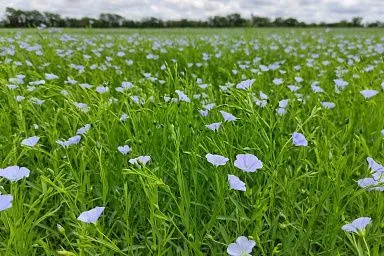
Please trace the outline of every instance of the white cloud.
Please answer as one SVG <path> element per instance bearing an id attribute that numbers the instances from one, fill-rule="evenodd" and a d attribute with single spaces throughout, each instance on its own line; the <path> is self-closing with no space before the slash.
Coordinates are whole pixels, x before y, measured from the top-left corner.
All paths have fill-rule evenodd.
<path id="1" fill-rule="evenodd" d="M 217 15 L 224 15 L 236 12 L 248 17 L 252 14 L 260 16 L 265 16 L 273 18 L 278 17 L 293 17 L 308 22 L 312 22 L 325 21 L 330 22 L 345 19 L 349 20 L 353 17 L 359 16 L 363 17 L 365 21 L 383 20 L 384 7 L 383 0 L 271 0 L 138 0 L 31 0 L 0 0 L 0 9 L 3 14 L 6 7 L 10 7 L 28 10 L 36 9 L 40 11 L 48 11 L 58 13 L 65 17 L 80 17 L 85 16 L 92 17 L 96 17 L 103 12 L 107 12 L 119 14 L 128 19 L 138 20 L 147 17 L 151 16 L 164 19 L 178 19 L 182 18 L 197 19 L 205 19 L 210 16 Z"/>

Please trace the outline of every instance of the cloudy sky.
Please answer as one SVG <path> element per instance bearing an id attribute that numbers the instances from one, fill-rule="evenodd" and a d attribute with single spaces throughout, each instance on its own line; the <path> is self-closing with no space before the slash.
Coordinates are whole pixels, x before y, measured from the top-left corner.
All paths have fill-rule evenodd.
<path id="1" fill-rule="evenodd" d="M 0 15 L 4 14 L 5 7 L 10 7 L 28 10 L 36 9 L 40 11 L 48 11 L 58 13 L 63 16 L 76 17 L 88 16 L 89 17 L 96 17 L 102 12 L 107 12 L 119 14 L 128 19 L 132 19 L 137 20 L 142 18 L 151 16 L 164 19 L 178 19 L 182 18 L 199 19 L 204 19 L 210 16 L 217 15 L 224 15 L 236 12 L 240 13 L 247 18 L 252 14 L 260 16 L 267 16 L 272 18 L 279 17 L 294 17 L 307 22 L 328 21 L 326 22 L 338 21 L 342 19 L 350 19 L 357 16 L 363 17 L 365 21 L 372 21 L 379 20 L 384 21 L 384 0 L 0 0 Z"/>

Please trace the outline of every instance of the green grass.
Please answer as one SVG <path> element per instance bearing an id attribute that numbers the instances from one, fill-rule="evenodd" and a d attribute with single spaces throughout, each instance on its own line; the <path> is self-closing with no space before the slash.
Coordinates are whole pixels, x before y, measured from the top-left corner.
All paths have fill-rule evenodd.
<path id="1" fill-rule="evenodd" d="M 375 51 L 375 44 L 382 44 L 383 30 L 332 30 L 328 33 L 321 29 L 286 30 L 282 29 L 188 30 L 66 30 L 62 33 L 24 29 L 19 36 L 16 30 L 3 30 L 0 51 L 14 47 L 14 55 L 0 55 L 0 169 L 12 165 L 24 166 L 31 170 L 30 176 L 15 183 L 0 178 L 0 193 L 14 195 L 13 206 L 0 213 L 0 255 L 226 255 L 227 245 L 244 235 L 257 242 L 252 255 L 383 255 L 384 201 L 382 192 L 360 188 L 355 181 L 371 176 L 366 159 L 369 155 L 384 165 L 384 137 L 380 132 L 384 128 L 383 55 Z M 245 173 L 233 166 L 236 154 L 253 153 L 263 162 L 264 167 L 255 173 Z M 340 227 L 363 215 L 373 218 L 364 235 L 345 233 Z M 104 206 L 105 210 L 95 225 L 82 223 L 76 219 L 81 213 L 97 206 Z M 91 123 L 91 128 L 78 145 L 63 148 L 55 141 L 75 136 L 77 129 Z M 204 125 L 223 120 L 219 110 L 230 112 L 239 119 L 234 123 L 224 122 L 218 132 L 209 131 Z M 250 90 L 240 90 L 233 87 L 224 92 L 218 87 L 228 82 L 236 84 L 246 79 L 256 79 Z M 234 174 L 246 183 L 247 192 L 231 190 L 227 181 L 227 174 Z M 206 153 L 219 154 L 231 159 L 225 166 L 215 167 L 205 160 Z M 337 69 L 347 70 L 341 77 L 350 84 L 339 95 L 334 88 Z M 202 99 L 194 99 L 193 94 L 206 94 L 205 103 L 217 103 L 206 118 L 197 111 L 203 107 Z M 295 83 L 294 77 L 302 77 L 300 93 L 306 98 L 304 105 L 286 86 Z M 307 147 L 292 146 L 291 134 L 296 131 L 303 133 L 309 142 Z M 44 79 L 47 72 L 57 75 L 60 79 L 48 80 L 31 92 L 26 89 L 29 82 Z M 174 90 L 181 90 L 189 96 L 192 102 L 164 102 L 163 96 L 178 97 Z M 147 154 L 152 158 L 145 168 L 129 164 L 128 159 Z M 254 74 L 251 69 L 285 60 L 279 69 Z M 269 95 L 267 107 L 261 108 L 254 103 L 252 93 L 259 97 L 259 90 Z M 8 89 L 9 78 L 24 74 L 24 84 L 13 90 Z M 21 140 L 31 136 L 41 137 L 38 145 L 31 148 L 21 146 Z M 278 101 L 288 99 L 287 115 L 277 116 Z M 123 94 L 114 90 L 124 81 L 131 81 L 135 86 Z M 367 101 L 359 92 L 364 89 L 375 89 L 380 93 Z M 41 56 L 26 50 L 23 43 L 41 46 Z M 311 84 L 315 80 L 326 91 L 322 94 L 312 93 Z M 117 147 L 127 143 L 133 150 L 125 156 L 118 152 Z M 86 103 L 91 109 L 85 114 L 75 107 L 74 102 Z M 337 105 L 334 109 L 323 109 L 320 101 L 332 101 Z M 101 85 L 109 86 L 109 92 L 100 95 L 94 88 Z M 42 106 L 29 102 L 32 96 L 46 101 Z M 197 86 L 196 77 L 210 86 L 204 90 Z M 81 74 L 69 64 L 84 65 L 85 71 Z M 272 83 L 273 78 L 282 78 L 285 82 L 278 87 Z M 145 103 L 136 105 L 131 97 L 138 95 Z M 79 82 L 75 86 L 65 83 L 67 76 Z M 65 32 L 74 40 L 66 41 L 58 40 Z M 90 69 L 91 64 L 104 65 L 106 70 Z M 80 82 L 94 85 L 93 89 L 81 89 Z M 250 61 L 249 68 L 242 70 L 237 64 Z M 150 52 L 159 56 L 158 60 L 145 59 Z M 70 54 L 64 57 L 57 56 L 58 48 Z M 145 79 L 143 73 L 150 73 L 157 81 Z M 348 66 L 347 61 L 355 56 L 360 60 Z M 188 63 L 203 63 L 201 67 L 188 67 Z M 14 99 L 18 94 L 26 97 L 20 103 Z M 129 116 L 124 123 L 119 118 L 124 112 Z M 375 66 L 372 72 L 363 71 L 369 65 Z M 204 52 L 212 57 L 207 61 L 202 59 Z M 261 57 L 260 63 L 252 64 L 255 57 Z M 103 48 L 98 57 L 93 50 Z M 119 51 L 126 52 L 124 57 L 116 56 Z M 331 63 L 327 67 L 322 64 L 326 59 Z M 312 59 L 313 67 L 307 65 L 308 59 Z M 117 99 L 117 103 L 109 103 L 112 97 Z M 128 59 L 133 60 L 133 65 L 126 65 Z M 62 95 L 61 90 L 67 90 L 69 95 Z M 85 54 L 91 56 L 90 60 L 83 59 Z M 221 58 L 213 56 L 220 51 Z M 27 59 L 33 66 L 25 65 Z M 301 70 L 293 69 L 300 64 Z M 113 59 L 106 62 L 107 55 Z"/>

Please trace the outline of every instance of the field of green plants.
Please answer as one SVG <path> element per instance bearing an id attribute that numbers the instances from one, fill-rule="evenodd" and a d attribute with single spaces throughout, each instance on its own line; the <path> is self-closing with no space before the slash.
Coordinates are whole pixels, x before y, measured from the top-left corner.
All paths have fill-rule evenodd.
<path id="1" fill-rule="evenodd" d="M 229 255 L 235 256 L 254 255 L 384 255 L 384 166 L 384 30 L 269 29 L 205 30 L 62 30 L 48 28 L 32 30 L 2 30 L 0 36 L 0 255 L 12 256 L 53 255 L 81 256 L 92 255 Z"/>

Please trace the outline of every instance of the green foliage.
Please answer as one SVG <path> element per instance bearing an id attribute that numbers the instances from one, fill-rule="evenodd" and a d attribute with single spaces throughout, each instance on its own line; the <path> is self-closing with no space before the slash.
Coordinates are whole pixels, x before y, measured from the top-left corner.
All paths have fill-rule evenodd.
<path id="1" fill-rule="evenodd" d="M 0 56 L 0 168 L 12 165 L 27 166 L 31 171 L 31 176 L 16 183 L 0 179 L 0 193 L 14 195 L 13 207 L 0 213 L 0 255 L 218 255 L 225 255 L 227 245 L 242 235 L 250 237 L 257 242 L 253 255 L 369 255 L 383 255 L 384 192 L 363 190 L 355 182 L 370 175 L 365 158 L 371 156 L 384 164 L 384 140 L 380 132 L 384 127 L 384 92 L 366 101 L 359 92 L 366 88 L 381 90 L 383 59 L 372 51 L 372 45 L 379 43 L 383 35 L 380 30 L 332 31 L 327 33 L 322 30 L 196 30 L 136 31 L 114 30 L 101 32 L 96 30 L 67 30 L 62 33 L 27 31 L 19 35 L 13 30 L 4 30 L 2 36 L 13 40 L 0 40 L 1 49 L 14 47 L 15 54 Z M 235 155 L 250 152 L 263 161 L 264 167 L 256 173 L 244 173 L 233 166 Z M 372 221 L 364 238 L 342 232 L 341 226 L 360 216 L 370 216 Z M 76 219 L 80 213 L 96 206 L 105 206 L 105 211 L 95 225 L 82 223 Z M 249 68 L 241 70 L 237 64 L 252 61 L 257 57 L 262 58 L 260 63 L 250 64 L 254 68 L 285 60 L 280 70 L 256 73 Z M 88 123 L 92 126 L 79 144 L 64 148 L 55 141 L 75 136 L 77 129 Z M 218 132 L 209 131 L 204 125 L 223 120 L 218 110 L 230 112 L 239 119 L 234 123 L 224 122 Z M 245 78 L 256 79 L 249 92 L 232 88 L 224 92 L 218 87 L 228 82 L 236 84 Z M 230 190 L 227 180 L 228 173 L 238 175 L 247 185 L 247 192 Z M 207 95 L 207 103 L 215 102 L 216 106 L 205 119 L 198 112 L 202 107 L 201 100 L 192 97 L 203 92 Z M 226 165 L 215 168 L 204 159 L 207 153 L 220 154 L 231 159 Z M 298 102 L 295 94 L 287 89 L 286 85 L 295 83 L 295 77 L 303 77 L 299 93 L 308 95 L 305 104 Z M 343 78 L 350 83 L 339 95 L 334 90 L 335 70 L 347 70 Z M 300 148 L 292 145 L 291 135 L 295 130 L 304 133 L 310 145 Z M 163 96 L 177 97 L 174 90 L 183 90 L 192 102 L 165 103 Z M 45 79 L 45 73 L 52 73 L 60 77 L 28 91 L 27 82 Z M 253 101 L 252 91 L 257 97 L 260 90 L 270 96 L 266 108 L 259 108 Z M 80 83 L 109 86 L 109 91 L 105 95 L 79 87 Z M 151 155 L 151 161 L 144 167 L 129 164 L 128 160 L 140 155 Z M 25 74 L 25 84 L 14 90 L 8 88 L 9 78 Z M 20 146 L 21 140 L 31 136 L 40 136 L 39 144 L 32 148 Z M 275 113 L 281 99 L 291 99 L 286 115 L 280 116 Z M 41 45 L 42 56 L 26 50 L 22 42 Z M 114 90 L 124 81 L 131 81 L 135 86 L 122 94 Z M 338 62 L 337 57 L 348 60 L 348 54 L 359 56 L 359 60 L 350 65 Z M 314 80 L 327 92 L 318 95 L 310 91 Z M 128 144 L 133 150 L 125 156 L 117 151 L 117 146 Z M 74 102 L 87 103 L 91 111 L 84 113 L 76 108 Z M 322 109 L 320 101 L 334 101 L 335 109 Z M 46 101 L 42 106 L 30 103 L 32 96 Z M 284 84 L 277 88 L 271 81 L 278 77 L 284 79 Z M 197 86 L 196 77 L 210 86 L 204 90 Z M 130 97 L 136 95 L 145 101 L 142 105 L 135 103 Z M 70 64 L 83 65 L 85 72 L 78 72 Z M 314 69 L 306 64 L 317 53 Z M 158 55 L 158 60 L 146 59 L 149 52 Z M 375 70 L 366 73 L 363 68 L 375 64 Z M 147 71 L 158 80 L 143 79 Z M 18 94 L 27 98 L 19 103 L 14 100 Z M 59 58 L 58 49 L 71 53 Z M 202 60 L 203 52 L 212 57 L 207 62 Z M 66 83 L 68 77 L 79 82 L 73 85 Z M 202 63 L 201 67 L 188 67 L 189 63 Z M 129 118 L 124 122 L 119 119 L 124 112 Z M 125 51 L 125 57 L 116 56 L 119 51 Z M 90 69 L 94 63 L 103 68 Z M 112 97 L 118 99 L 117 103 L 109 102 Z M 221 58 L 213 57 L 220 50 Z M 321 64 L 326 60 L 331 63 L 327 66 Z M 348 51 L 338 46 L 342 42 Z M 32 66 L 27 66 L 25 60 L 31 61 Z M 134 60 L 132 65 L 127 64 L 128 59 Z M 302 65 L 300 70 L 293 69 L 297 65 Z M 60 94 L 65 89 L 69 95 Z"/>

